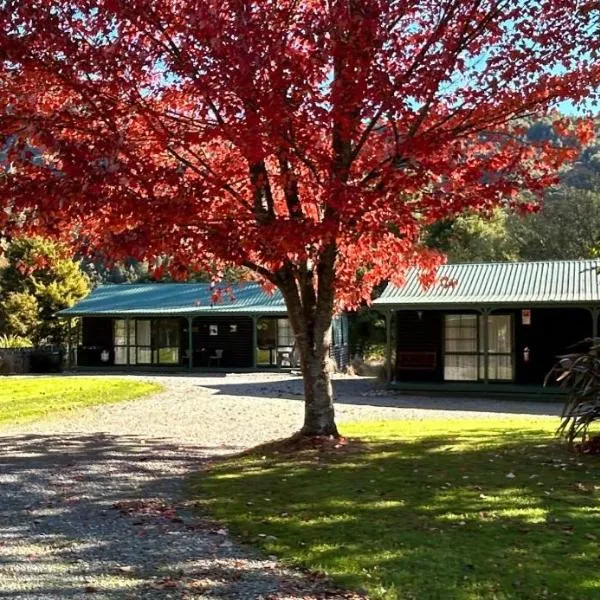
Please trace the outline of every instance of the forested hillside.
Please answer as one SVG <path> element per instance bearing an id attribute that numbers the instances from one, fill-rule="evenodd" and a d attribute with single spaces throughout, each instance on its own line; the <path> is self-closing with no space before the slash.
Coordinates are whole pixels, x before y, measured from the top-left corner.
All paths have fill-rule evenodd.
<path id="1" fill-rule="evenodd" d="M 506 208 L 497 209 L 492 215 L 467 214 L 453 221 L 438 222 L 427 231 L 426 240 L 429 245 L 446 252 L 450 262 L 473 262 L 589 258 L 600 253 L 600 121 L 598 121 L 597 131 L 599 137 L 584 148 L 577 159 L 560 172 L 560 184 L 546 191 L 538 212 L 521 214 Z M 558 139 L 550 119 L 529 124 L 526 136 L 533 141 L 547 140 L 558 144 Z"/>

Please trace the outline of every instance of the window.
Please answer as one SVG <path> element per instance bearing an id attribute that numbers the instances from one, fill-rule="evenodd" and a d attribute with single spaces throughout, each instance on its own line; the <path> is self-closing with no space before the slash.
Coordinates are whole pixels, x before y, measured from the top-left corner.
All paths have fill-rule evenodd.
<path id="1" fill-rule="evenodd" d="M 452 381 L 470 381 L 485 380 L 485 370 L 486 342 L 485 329 L 487 325 L 487 332 L 488 380 L 497 381 L 509 381 L 513 379 L 514 371 L 512 321 L 512 315 L 487 315 L 487 322 L 485 317 L 472 314 L 458 314 L 454 315 L 445 315 L 444 364 L 444 379 Z"/>
<path id="2" fill-rule="evenodd" d="M 477 355 L 446 355 L 444 366 L 444 376 L 445 380 L 456 381 L 477 381 Z"/>
<path id="3" fill-rule="evenodd" d="M 136 321 L 136 346 L 137 352 L 131 354 L 134 355 L 138 364 L 152 364 L 152 332 L 151 321 L 147 319 Z"/>
<path id="4" fill-rule="evenodd" d="M 129 351 L 129 364 L 137 364 L 136 339 L 136 321 L 133 319 L 128 321 L 128 329 Z"/>
<path id="5" fill-rule="evenodd" d="M 258 320 L 257 327 L 257 341 L 259 349 L 264 349 L 275 348 L 277 345 L 277 320 L 273 318 L 262 318 Z"/>
<path id="6" fill-rule="evenodd" d="M 127 348 L 123 347 L 115 346 L 114 351 L 114 363 L 117 365 L 127 365 Z"/>
<path id="7" fill-rule="evenodd" d="M 463 315 L 446 315 L 445 340 L 445 348 L 446 352 L 477 353 L 477 316 L 465 314 Z"/>
<path id="8" fill-rule="evenodd" d="M 512 319 L 511 315 L 488 315 L 487 319 L 488 333 L 488 380 L 508 381 L 512 380 L 514 375 L 513 360 L 513 348 Z M 485 325 L 485 317 L 480 316 L 480 328 L 481 332 L 480 339 L 480 371 L 479 376 L 481 380 L 485 379 L 485 363 L 484 359 L 485 345 L 485 340 L 483 332 Z"/>
<path id="9" fill-rule="evenodd" d="M 277 319 L 277 345 L 280 347 L 292 347 L 294 344 L 294 336 L 293 331 L 288 319 Z"/>
<path id="10" fill-rule="evenodd" d="M 178 364 L 180 359 L 179 355 L 180 349 L 180 325 L 178 321 L 173 319 L 164 319 L 158 321 L 156 326 L 157 334 L 157 348 L 155 352 L 155 361 L 159 364 Z"/>
<path id="11" fill-rule="evenodd" d="M 337 317 L 332 320 L 332 341 L 334 346 L 342 346 L 344 343 L 344 323 L 342 317 Z"/>
<path id="12" fill-rule="evenodd" d="M 127 346 L 127 327 L 126 329 L 127 322 L 124 320 L 114 320 L 114 346 Z"/>
<path id="13" fill-rule="evenodd" d="M 494 355 L 490 354 L 488 357 L 489 362 L 488 365 L 488 380 L 509 381 L 513 381 L 513 360 L 512 355 Z M 484 380 L 485 373 L 481 372 L 480 377 Z M 482 360 L 481 368 L 484 369 L 484 364 Z"/>
<path id="14" fill-rule="evenodd" d="M 288 319 L 284 318 L 265 317 L 259 319 L 257 325 L 257 343 L 256 358 L 257 364 L 274 366 L 281 363 L 278 360 L 279 353 L 284 350 L 290 352 L 294 344 L 295 337 Z"/>
<path id="15" fill-rule="evenodd" d="M 454 381 L 476 381 L 478 377 L 478 355 L 477 351 L 478 329 L 477 316 L 469 314 L 457 314 L 455 315 L 445 315 L 445 329 L 444 348 L 445 352 L 444 367 L 444 379 Z"/>
<path id="16" fill-rule="evenodd" d="M 152 364 L 180 364 L 180 322 L 176 319 L 163 319 L 159 320 L 143 319 L 114 319 L 113 330 L 115 364 L 119 365 Z"/>
<path id="17" fill-rule="evenodd" d="M 114 363 L 117 365 L 125 365 L 128 363 L 127 358 L 127 321 L 123 319 L 116 319 L 113 323 L 114 356 Z"/>

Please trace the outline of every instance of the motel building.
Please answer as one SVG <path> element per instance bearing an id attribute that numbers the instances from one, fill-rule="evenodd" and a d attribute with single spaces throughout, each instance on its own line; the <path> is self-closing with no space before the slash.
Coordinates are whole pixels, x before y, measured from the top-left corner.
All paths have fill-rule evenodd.
<path id="1" fill-rule="evenodd" d="M 278 291 L 268 295 L 257 283 L 231 285 L 217 303 L 213 299 L 214 289 L 207 283 L 145 283 L 141 284 L 110 284 L 100 286 L 75 305 L 57 313 L 77 326 L 72 327 L 69 336 L 69 353 L 72 367 L 114 370 L 236 370 L 289 369 L 297 366 L 293 335 L 282 296 Z M 330 354 L 340 370 L 348 364 L 348 323 L 345 315 L 334 318 Z"/>
<path id="2" fill-rule="evenodd" d="M 541 392 L 544 380 L 559 355 L 573 351 L 582 340 L 598 336 L 600 308 L 600 261 L 595 260 L 509 263 L 455 264 L 442 266 L 438 271 L 436 284 L 426 289 L 421 286 L 416 270 L 409 271 L 405 284 L 399 287 L 389 284 L 372 306 L 385 316 L 388 328 L 387 343 L 387 379 L 392 386 L 408 391 L 517 393 L 531 391 Z"/>

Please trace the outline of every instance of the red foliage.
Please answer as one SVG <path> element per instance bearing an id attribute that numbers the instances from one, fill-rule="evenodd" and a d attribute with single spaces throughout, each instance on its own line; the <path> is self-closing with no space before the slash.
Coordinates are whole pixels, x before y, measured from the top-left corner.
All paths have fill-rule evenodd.
<path id="1" fill-rule="evenodd" d="M 558 166 L 576 154 L 573 140 L 589 141 L 593 131 L 587 122 L 556 122 L 556 130 L 570 140 L 559 147 L 524 140 L 519 117 L 549 113 L 561 99 L 577 102 L 595 96 L 600 76 L 597 3 L 555 0 L 528 3 L 518 0 L 266 0 L 7 0 L 0 5 L 0 135 L 5 140 L 6 176 L 0 179 L 0 226 L 6 234 L 20 228 L 59 237 L 90 253 L 98 248 L 115 259 L 131 257 L 151 260 L 168 254 L 171 274 L 183 280 L 191 268 L 221 269 L 227 264 L 247 266 L 262 280 L 279 286 L 284 275 L 318 289 L 318 267 L 333 248 L 337 305 L 352 305 L 369 298 L 372 287 L 388 276 L 399 282 L 408 266 L 423 266 L 425 283 L 442 257 L 419 247 L 422 225 L 471 209 L 485 211 L 525 189 L 538 193 L 554 182 Z"/>

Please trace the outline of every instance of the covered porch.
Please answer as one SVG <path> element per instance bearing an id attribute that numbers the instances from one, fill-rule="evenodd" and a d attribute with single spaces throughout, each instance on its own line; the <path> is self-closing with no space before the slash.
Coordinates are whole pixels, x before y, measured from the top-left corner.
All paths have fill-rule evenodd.
<path id="1" fill-rule="evenodd" d="M 201 316 L 197 317 L 82 317 L 77 330 L 73 332 L 79 339 L 76 344 L 73 334 L 72 355 L 74 366 L 85 367 L 153 367 L 199 369 L 218 368 L 290 368 L 296 365 L 293 359 L 293 335 L 286 315 L 272 316 L 215 315 L 210 317 Z"/>
<path id="2" fill-rule="evenodd" d="M 254 283 L 229 287 L 216 298 L 215 289 L 208 284 L 134 284 L 110 285 L 99 287 L 77 305 L 58 314 L 70 322 L 69 347 L 70 367 L 89 368 L 184 370 L 245 369 L 289 369 L 299 366 L 293 334 L 282 298 L 277 292 L 270 295 Z M 334 319 L 332 355 L 347 361 L 347 323 L 345 315 Z"/>
<path id="3" fill-rule="evenodd" d="M 409 273 L 405 287 L 388 286 L 381 298 L 374 302 L 376 308 L 385 315 L 387 327 L 386 370 L 388 383 L 398 389 L 415 392 L 514 394 L 557 394 L 556 386 L 543 387 L 545 377 L 555 363 L 557 356 L 576 350 L 583 340 L 598 336 L 598 323 L 600 316 L 600 291 L 597 279 L 598 261 L 557 261 L 538 263 L 511 263 L 443 266 L 438 274 L 438 283 L 427 289 L 421 288 L 414 273 Z"/>

